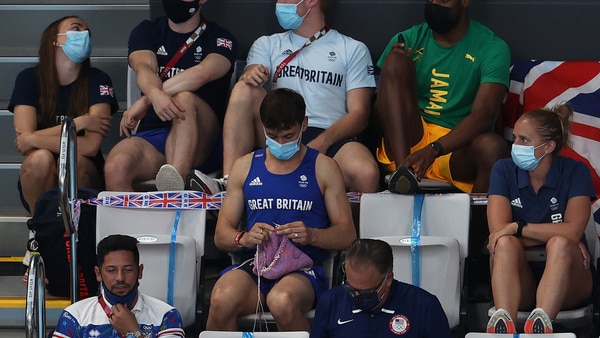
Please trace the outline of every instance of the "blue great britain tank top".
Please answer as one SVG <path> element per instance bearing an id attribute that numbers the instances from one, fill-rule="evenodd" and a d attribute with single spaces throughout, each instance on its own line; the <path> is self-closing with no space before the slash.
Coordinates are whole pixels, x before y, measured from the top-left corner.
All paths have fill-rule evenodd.
<path id="1" fill-rule="evenodd" d="M 316 159 L 319 153 L 316 149 L 308 148 L 305 155 L 297 169 L 290 173 L 281 175 L 269 172 L 265 166 L 266 148 L 255 150 L 252 160 L 251 167 L 244 183 L 243 189 L 246 202 L 247 220 L 247 231 L 257 222 L 263 222 L 275 226 L 275 224 L 284 224 L 294 221 L 303 221 L 307 227 L 316 228 L 324 228 L 329 227 L 330 221 L 325 206 L 324 199 L 318 184 L 315 172 Z M 293 243 L 316 262 L 323 262 L 325 250 L 309 245 L 305 246 Z"/>

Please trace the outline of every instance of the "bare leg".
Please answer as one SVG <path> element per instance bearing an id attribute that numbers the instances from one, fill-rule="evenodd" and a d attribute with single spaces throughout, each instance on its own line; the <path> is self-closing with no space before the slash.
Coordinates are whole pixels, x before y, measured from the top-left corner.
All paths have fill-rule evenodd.
<path id="1" fill-rule="evenodd" d="M 153 179 L 161 165 L 165 163 L 165 156 L 155 149 L 149 142 L 138 137 L 132 137 L 123 140 L 113 147 L 107 158 L 104 169 L 105 173 L 106 189 L 110 191 L 133 191 L 133 182 Z"/>
<path id="2" fill-rule="evenodd" d="M 546 247 L 547 255 L 546 266 L 537 290 L 537 307 L 542 307 L 551 319 L 555 319 L 560 309 L 576 306 L 592 294 L 592 275 L 589 270 L 584 270 L 582 256 L 577 244 L 561 236 L 555 236 L 548 241 Z"/>
<path id="3" fill-rule="evenodd" d="M 488 192 L 491 171 L 494 164 L 500 159 L 508 157 L 510 155 L 508 147 L 505 141 L 498 135 L 489 133 L 479 135 L 466 146 L 453 152 L 450 161 L 451 172 L 453 179 L 461 181 L 474 181 L 473 192 Z"/>
<path id="4" fill-rule="evenodd" d="M 181 92 L 174 97 L 183 107 L 185 111 L 185 120 L 179 119 L 173 120 L 172 127 L 166 142 L 165 148 L 166 156 L 166 162 L 173 165 L 184 179 L 194 166 L 201 165 L 207 157 L 214 145 L 218 136 L 218 124 L 217 119 L 213 111 L 208 104 L 199 98 L 194 93 L 188 92 Z"/>
<path id="5" fill-rule="evenodd" d="M 206 326 L 207 330 L 228 331 L 234 331 L 238 330 L 237 322 L 239 317 L 253 313 L 256 311 L 258 291 L 257 285 L 251 277 L 244 271 L 238 269 L 232 270 L 220 277 L 213 288 L 210 300 L 210 307 Z M 263 305 L 265 301 L 261 294 Z"/>
<path id="6" fill-rule="evenodd" d="M 500 238 L 497 242 L 494 255 L 491 258 L 491 275 L 493 297 L 496 309 L 502 308 L 509 312 L 511 318 L 516 320 L 518 309 L 533 304 L 536 287 L 534 277 L 525 258 L 524 250 L 518 238 L 511 236 L 505 236 Z"/>
<path id="7" fill-rule="evenodd" d="M 353 191 L 371 193 L 379 190 L 379 170 L 373 157 L 366 147 L 357 142 L 350 142 L 343 145 L 334 157 L 340 166 L 344 177 L 345 186 L 347 191 Z"/>
<path id="8" fill-rule="evenodd" d="M 416 74 L 413 61 L 401 51 L 392 51 L 385 60 L 380 77 L 375 111 L 376 111 L 383 130 L 387 155 L 397 163 L 402 162 L 409 154 L 411 146 L 419 142 L 423 135 L 423 130 L 420 118 L 420 110 L 417 103 Z"/>
<path id="9" fill-rule="evenodd" d="M 29 206 L 32 215 L 33 215 L 36 201 L 43 193 L 57 186 L 57 161 L 53 153 L 44 149 L 39 149 L 30 153 L 23 162 L 20 169 L 19 176 L 22 188 L 23 197 Z"/>
<path id="10" fill-rule="evenodd" d="M 260 104 L 267 92 L 261 87 L 254 87 L 249 85 L 242 81 L 238 81 L 231 94 L 224 121 L 223 134 L 223 175 L 229 174 L 234 162 L 240 157 L 250 152 L 256 147 L 264 147 L 265 143 L 265 139 L 259 114 Z"/>
<path id="11" fill-rule="evenodd" d="M 84 156 L 78 156 L 77 174 L 78 178 L 78 187 L 91 188 L 98 190 L 104 189 L 101 183 L 101 179 L 100 174 L 97 169 L 92 160 Z"/>
<path id="12" fill-rule="evenodd" d="M 281 279 L 269 293 L 267 296 L 267 303 L 271 313 L 275 319 L 279 331 L 310 331 L 310 325 L 304 314 L 312 308 L 314 297 L 314 291 L 310 282 L 307 278 L 299 274 L 293 273 Z"/>

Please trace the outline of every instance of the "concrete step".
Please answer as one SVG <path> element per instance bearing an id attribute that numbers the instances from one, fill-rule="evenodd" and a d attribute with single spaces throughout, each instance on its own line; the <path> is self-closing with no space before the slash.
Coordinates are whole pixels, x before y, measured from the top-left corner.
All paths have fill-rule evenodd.
<path id="1" fill-rule="evenodd" d="M 22 276 L 0 276 L 0 328 L 17 328 L 24 329 L 25 325 L 25 320 L 26 288 L 21 283 Z M 49 329 L 55 327 L 62 310 L 71 304 L 69 299 L 54 297 L 46 295 L 46 325 Z M 0 337 L 5 337 L 1 331 L 0 332 Z"/>
<path id="2" fill-rule="evenodd" d="M 0 337 L 7 338 L 22 338 L 26 333 L 25 329 L 0 329 Z"/>
<path id="3" fill-rule="evenodd" d="M 127 41 L 129 34 L 133 27 L 143 20 L 149 18 L 149 7 L 147 3 L 139 0 L 137 4 L 131 2 L 127 3 L 114 1 L 69 1 L 42 1 L 38 0 L 33 3 L 25 4 L 22 0 L 18 0 L 13 4 L 0 4 L 0 28 L 5 32 L 11 32 L 0 47 L 0 55 L 15 56 L 36 56 L 38 47 L 37 42 L 42 32 L 51 22 L 64 16 L 76 14 L 88 24 L 93 38 L 93 56 L 127 56 Z M 19 26 L 18 30 L 12 29 Z"/>
<path id="4" fill-rule="evenodd" d="M 115 56 L 98 56 L 94 53 L 91 59 L 92 66 L 100 69 L 109 75 L 112 81 L 115 95 L 122 110 L 126 109 L 127 77 L 127 69 L 128 63 L 126 54 Z M 0 90 L 0 109 L 7 109 L 13 89 L 15 79 L 20 72 L 25 69 L 34 66 L 38 61 L 37 57 L 19 56 L 0 56 L 0 73 L 4 74 L 0 80 L 1 87 Z M 3 128 L 10 128 L 10 133 L 11 141 L 14 139 L 14 128 L 12 123 L 8 126 L 3 126 Z M 13 114 L 5 110 L 2 114 Z"/>
<path id="5" fill-rule="evenodd" d="M 2 234 L 0 241 L 0 258 L 7 259 L 5 258 L 23 256 L 26 250 L 26 245 L 29 238 L 29 230 L 27 229 L 26 222 L 29 217 L 27 216 L 0 216 L 0 234 Z"/>

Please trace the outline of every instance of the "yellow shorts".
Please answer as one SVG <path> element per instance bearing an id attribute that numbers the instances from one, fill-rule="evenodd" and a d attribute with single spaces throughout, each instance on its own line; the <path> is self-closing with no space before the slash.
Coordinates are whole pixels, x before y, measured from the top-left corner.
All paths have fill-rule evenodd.
<path id="1" fill-rule="evenodd" d="M 449 161 L 452 153 L 448 153 L 435 159 L 434 163 L 426 170 L 425 178 L 434 179 L 452 184 L 462 191 L 469 193 L 472 191 L 473 186 L 473 182 L 468 182 L 453 180 L 451 174 Z M 410 152 L 413 153 L 427 146 L 432 142 L 449 133 L 450 129 L 438 125 L 426 123 L 421 117 L 424 134 L 421 140 L 415 145 L 411 147 Z M 381 142 L 381 146 L 377 148 L 376 155 L 378 162 L 381 163 L 386 171 L 391 172 L 396 171 L 396 165 L 394 161 L 390 160 L 385 151 L 384 140 L 382 137 Z"/>

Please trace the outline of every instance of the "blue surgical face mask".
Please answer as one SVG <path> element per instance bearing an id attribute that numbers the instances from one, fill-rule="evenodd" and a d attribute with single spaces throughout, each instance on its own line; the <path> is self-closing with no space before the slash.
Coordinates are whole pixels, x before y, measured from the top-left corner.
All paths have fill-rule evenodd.
<path id="1" fill-rule="evenodd" d="M 513 144 L 511 150 L 511 156 L 514 162 L 520 169 L 528 171 L 533 171 L 538 165 L 541 160 L 547 153 L 545 153 L 539 158 L 535 158 L 535 150 L 547 144 L 544 143 L 536 147 L 532 146 L 527 146 L 523 145 Z"/>
<path id="2" fill-rule="evenodd" d="M 134 287 L 127 295 L 123 296 L 119 296 L 109 291 L 107 287 L 102 283 L 103 294 L 107 301 L 112 305 L 120 304 L 127 305 L 128 309 L 132 309 L 138 293 L 139 280 Z"/>
<path id="3" fill-rule="evenodd" d="M 305 16 L 310 12 L 310 8 L 304 16 L 299 16 L 297 13 L 297 7 L 305 0 L 302 0 L 296 4 L 288 4 L 276 3 L 276 15 L 279 23 L 282 28 L 288 30 L 294 30 L 301 26 Z"/>
<path id="4" fill-rule="evenodd" d="M 270 153 L 275 157 L 280 160 L 287 160 L 291 158 L 295 154 L 299 151 L 302 134 L 303 125 L 302 124 L 300 131 L 299 137 L 295 140 L 282 144 L 278 143 L 278 142 L 271 138 L 265 133 L 266 140 L 266 144 L 269 149 Z"/>
<path id="5" fill-rule="evenodd" d="M 61 47 L 69 59 L 75 63 L 81 63 L 85 60 L 91 56 L 92 46 L 90 38 L 89 31 L 85 30 L 86 31 L 67 31 L 66 33 L 56 34 L 59 35 L 66 35 L 66 41 Z"/>

